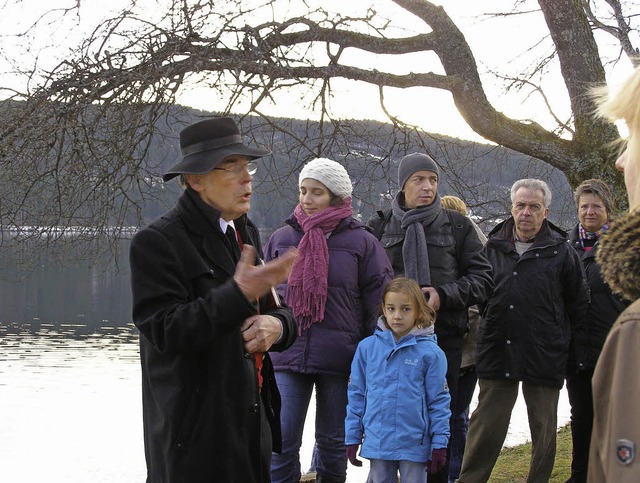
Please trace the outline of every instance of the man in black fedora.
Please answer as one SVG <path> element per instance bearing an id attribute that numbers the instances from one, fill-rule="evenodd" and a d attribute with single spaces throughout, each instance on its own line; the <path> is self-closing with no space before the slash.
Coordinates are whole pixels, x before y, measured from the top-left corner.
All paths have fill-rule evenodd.
<path id="1" fill-rule="evenodd" d="M 271 287 L 286 279 L 296 255 L 294 251 L 265 265 L 260 264 L 261 248 L 257 227 L 246 217 L 249 210 L 255 161 L 270 152 L 244 145 L 236 123 L 231 118 L 214 118 L 192 124 L 179 133 L 182 159 L 163 176 L 165 182 L 179 175 L 185 189 L 174 208 L 136 234 L 132 240 L 130 254 L 133 300 L 133 320 L 140 332 L 140 353 L 142 369 L 144 439 L 148 483 L 198 482 L 253 483 L 270 482 L 270 452 L 280 450 L 280 399 L 267 350 L 284 350 L 295 341 L 297 330 L 291 311 L 272 296 Z"/>

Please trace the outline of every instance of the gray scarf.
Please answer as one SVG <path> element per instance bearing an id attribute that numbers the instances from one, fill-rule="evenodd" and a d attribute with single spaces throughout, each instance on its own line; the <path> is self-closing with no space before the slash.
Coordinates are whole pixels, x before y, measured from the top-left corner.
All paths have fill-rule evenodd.
<path id="1" fill-rule="evenodd" d="M 401 228 L 406 231 L 403 246 L 403 259 L 405 276 L 417 281 L 420 287 L 431 286 L 428 251 L 423 225 L 428 225 L 433 222 L 441 210 L 440 196 L 437 192 L 434 201 L 431 205 L 410 209 L 404 208 L 404 194 L 399 191 L 392 203 L 393 216 L 401 222 Z"/>

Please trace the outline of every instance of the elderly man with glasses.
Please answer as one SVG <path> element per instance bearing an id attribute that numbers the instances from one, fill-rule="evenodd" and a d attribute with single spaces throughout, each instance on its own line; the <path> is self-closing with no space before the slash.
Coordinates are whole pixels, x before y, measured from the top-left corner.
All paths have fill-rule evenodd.
<path id="1" fill-rule="evenodd" d="M 140 332 L 140 352 L 142 367 L 144 437 L 148 482 L 158 483 L 223 481 L 229 483 L 261 483 L 269 481 L 271 452 L 280 450 L 280 400 L 268 351 L 287 349 L 296 338 L 297 328 L 291 311 L 280 303 L 271 287 L 286 280 L 296 254 L 294 250 L 264 265 L 257 227 L 248 219 L 256 161 L 270 151 L 244 146 L 237 124 L 231 118 L 214 118 L 192 124 L 179 133 L 182 159 L 164 175 L 165 182 L 179 175 L 185 189 L 174 208 L 136 234 L 131 244 L 130 260 L 132 277 L 133 319 Z"/>

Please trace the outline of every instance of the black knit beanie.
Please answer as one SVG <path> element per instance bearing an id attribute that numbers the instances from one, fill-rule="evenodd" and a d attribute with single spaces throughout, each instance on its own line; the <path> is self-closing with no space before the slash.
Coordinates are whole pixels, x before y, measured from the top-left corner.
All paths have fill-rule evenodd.
<path id="1" fill-rule="evenodd" d="M 439 172 L 439 168 L 435 161 L 428 155 L 421 153 L 414 153 L 407 155 L 400 161 L 398 171 L 398 184 L 400 189 L 403 189 L 408 178 L 417 171 L 430 171 L 435 172 L 438 177 L 440 176 Z"/>

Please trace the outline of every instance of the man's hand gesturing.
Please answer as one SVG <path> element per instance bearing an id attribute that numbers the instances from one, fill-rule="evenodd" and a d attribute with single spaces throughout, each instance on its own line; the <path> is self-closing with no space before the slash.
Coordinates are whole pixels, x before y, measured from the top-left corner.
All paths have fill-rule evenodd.
<path id="1" fill-rule="evenodd" d="M 254 301 L 268 292 L 271 288 L 286 280 L 290 272 L 292 265 L 298 254 L 296 249 L 291 249 L 283 255 L 263 265 L 254 266 L 256 252 L 253 246 L 245 244 L 233 278 L 236 283 L 242 292 L 249 301 Z"/>

